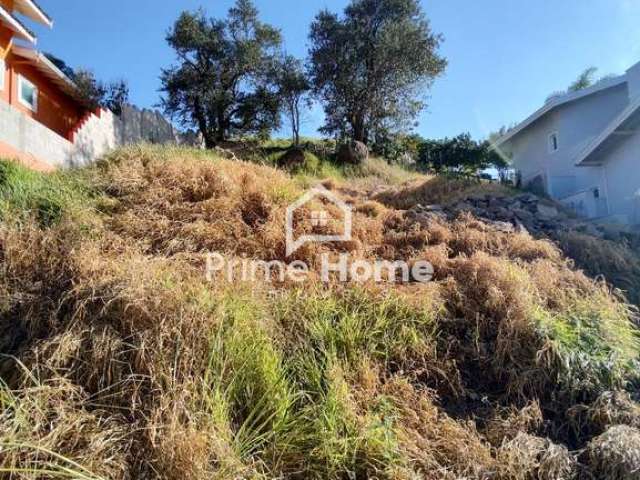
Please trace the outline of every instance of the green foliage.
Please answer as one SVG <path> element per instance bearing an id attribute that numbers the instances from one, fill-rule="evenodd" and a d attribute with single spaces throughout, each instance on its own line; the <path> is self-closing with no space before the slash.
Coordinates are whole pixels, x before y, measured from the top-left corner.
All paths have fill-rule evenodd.
<path id="1" fill-rule="evenodd" d="M 407 135 L 399 134 L 400 135 L 387 136 L 376 138 L 371 150 L 376 154 L 386 159 L 392 163 L 396 163 L 406 165 L 410 165 L 416 162 L 420 152 L 420 148 L 424 140 L 420 135 L 416 134 Z"/>
<path id="2" fill-rule="evenodd" d="M 479 142 L 472 140 L 469 134 L 463 134 L 451 139 L 447 138 L 440 140 L 427 140 L 420 146 L 419 163 L 420 167 L 438 172 L 455 172 L 474 173 L 491 167 L 500 168 L 505 168 L 508 164 L 498 151 L 492 148 L 489 141 Z"/>
<path id="3" fill-rule="evenodd" d="M 273 81 L 273 72 L 281 42 L 281 36 L 278 30 L 259 21 L 257 9 L 250 0 L 237 0 L 235 6 L 229 10 L 227 18 L 223 20 L 206 18 L 203 12 L 183 12 L 167 36 L 167 41 L 179 57 L 179 64 L 163 71 L 161 77 L 164 95 L 162 102 L 165 112 L 178 118 L 184 126 L 195 127 L 202 133 L 206 146 L 210 148 L 236 134 L 256 133 L 264 135 L 279 126 L 280 102 Z"/>
<path id="4" fill-rule="evenodd" d="M 538 327 L 540 334 L 549 341 L 556 356 L 554 367 L 562 390 L 575 394 L 582 393 L 596 395 L 604 391 L 626 387 L 625 383 L 638 368 L 640 357 L 640 339 L 637 328 L 630 321 L 630 313 L 625 305 L 613 303 L 604 294 L 588 300 L 576 300 L 567 308 L 554 313 L 538 308 L 534 313 L 534 320 Z"/>
<path id="5" fill-rule="evenodd" d="M 312 23 L 310 37 L 310 77 L 315 92 L 323 103 L 327 121 L 322 132 L 344 136 L 367 143 L 382 132 L 395 132 L 407 128 L 424 107 L 423 94 L 437 76 L 444 71 L 447 62 L 437 53 L 443 38 L 432 32 L 427 18 L 417 0 L 352 0 L 346 8 L 342 18 L 326 10 L 320 12 Z"/>
<path id="6" fill-rule="evenodd" d="M 110 110 L 117 115 L 122 114 L 122 107 L 129 102 L 129 89 L 128 82 L 123 79 L 117 80 L 107 83 L 97 79 L 95 75 L 92 71 L 85 69 L 74 69 L 70 67 L 61 59 L 47 52 L 46 56 L 56 67 L 76 84 L 79 92 L 89 109 L 95 109 L 102 107 Z"/>
<path id="7" fill-rule="evenodd" d="M 69 211 L 82 204 L 86 206 L 87 200 L 91 194 L 90 190 L 75 172 L 60 172 L 49 174 L 34 171 L 15 162 L 0 160 L 0 219 L 11 216 L 22 217 L 34 214 L 42 226 L 49 226 L 59 221 L 65 211 Z"/>
<path id="8" fill-rule="evenodd" d="M 594 77 L 598 69 L 595 67 L 589 67 L 581 73 L 577 79 L 569 86 L 568 91 L 571 92 L 576 92 L 588 88 L 594 84 Z"/>

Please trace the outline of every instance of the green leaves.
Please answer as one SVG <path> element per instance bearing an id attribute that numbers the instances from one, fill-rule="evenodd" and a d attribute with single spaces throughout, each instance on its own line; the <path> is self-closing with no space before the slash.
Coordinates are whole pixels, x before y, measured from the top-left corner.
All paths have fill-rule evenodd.
<path id="1" fill-rule="evenodd" d="M 161 77 L 164 95 L 162 104 L 166 113 L 178 119 L 185 126 L 198 128 L 203 135 L 207 148 L 211 147 L 235 134 L 263 133 L 279 126 L 279 103 L 270 74 L 281 45 L 281 35 L 278 29 L 259 21 L 257 9 L 250 0 L 238 0 L 225 19 L 207 19 L 202 11 L 182 13 L 167 37 L 167 41 L 177 54 L 178 64 L 163 71 Z"/>
<path id="2" fill-rule="evenodd" d="M 443 39 L 432 32 L 428 21 L 417 0 L 352 0 L 342 18 L 327 11 L 319 12 L 311 27 L 310 74 L 315 93 L 323 100 L 326 116 L 325 133 L 347 136 L 366 143 L 381 130 L 394 131 L 410 127 L 411 122 L 424 107 L 423 97 L 433 80 L 444 71 L 447 61 L 436 53 Z"/>

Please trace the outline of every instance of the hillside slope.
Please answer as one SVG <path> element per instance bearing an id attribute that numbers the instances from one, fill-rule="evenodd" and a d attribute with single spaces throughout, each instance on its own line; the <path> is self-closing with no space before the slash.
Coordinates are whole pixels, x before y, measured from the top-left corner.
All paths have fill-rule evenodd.
<path id="1" fill-rule="evenodd" d="M 348 172 L 361 178 L 325 181 L 325 185 L 355 207 L 352 242 L 303 246 L 294 257 L 315 267 L 319 255 L 349 252 L 354 259 L 430 261 L 435 269 L 434 282 L 403 285 L 305 282 L 240 282 L 205 278 L 208 251 L 239 259 L 285 260 L 285 210 L 317 179 L 189 150 L 136 147 L 118 151 L 90 169 L 47 176 L 26 171 L 10 163 L 0 163 L 0 262 L 1 361 L 0 468 L 17 478 L 300 479 L 509 479 L 636 478 L 640 461 L 640 409 L 632 398 L 638 387 L 639 338 L 633 311 L 603 283 L 576 271 L 554 244 L 520 233 L 505 233 L 467 214 L 452 220 L 386 207 L 366 196 L 379 181 L 374 169 Z M 314 227 L 299 218 L 299 228 L 310 233 Z"/>

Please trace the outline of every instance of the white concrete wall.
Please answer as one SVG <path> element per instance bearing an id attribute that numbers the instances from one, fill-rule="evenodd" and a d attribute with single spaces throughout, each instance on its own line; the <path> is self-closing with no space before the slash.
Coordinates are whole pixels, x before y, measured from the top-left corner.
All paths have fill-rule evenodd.
<path id="1" fill-rule="evenodd" d="M 58 168 L 78 167 L 89 164 L 118 146 L 140 142 L 161 143 L 178 143 L 178 137 L 170 124 L 157 112 L 128 107 L 122 120 L 107 110 L 102 110 L 100 115 L 91 115 L 75 135 L 72 143 L 33 119 L 12 107 L 4 101 L 0 101 L 0 140 L 17 150 L 28 154 L 45 163 Z"/>
<path id="2" fill-rule="evenodd" d="M 600 190 L 601 195 L 606 191 L 603 173 L 601 167 L 575 167 L 577 155 L 628 105 L 628 88 L 623 84 L 556 108 L 531 125 L 511 141 L 510 149 L 513 155 L 514 168 L 522 172 L 523 182 L 527 182 L 537 175 L 545 175 L 547 193 L 556 198 L 562 198 L 581 191 L 596 188 Z M 553 133 L 558 133 L 559 145 L 558 151 L 551 153 L 549 149 L 549 136 Z"/>
<path id="3" fill-rule="evenodd" d="M 4 101 L 0 101 L 0 141 L 20 151 L 28 154 L 40 160 L 55 166 L 63 166 L 71 159 L 74 149 L 71 143 L 48 128 L 14 108 Z"/>
<path id="4" fill-rule="evenodd" d="M 90 163 L 122 144 L 121 139 L 122 126 L 120 121 L 111 111 L 102 109 L 99 116 L 95 115 L 91 115 L 81 128 L 75 135 L 73 153 L 66 164 L 62 166 L 69 167 L 74 167 L 86 165 Z"/>
<path id="5" fill-rule="evenodd" d="M 640 96 L 640 62 L 633 66 L 626 72 L 629 91 L 629 95 L 630 99 L 634 99 Z"/>
<path id="6" fill-rule="evenodd" d="M 609 188 L 609 204 L 612 215 L 620 215 L 626 218 L 627 223 L 634 224 L 640 224 L 640 131 L 637 131 L 634 135 L 621 139 L 613 150 L 608 154 L 607 159 L 603 167 Z"/>

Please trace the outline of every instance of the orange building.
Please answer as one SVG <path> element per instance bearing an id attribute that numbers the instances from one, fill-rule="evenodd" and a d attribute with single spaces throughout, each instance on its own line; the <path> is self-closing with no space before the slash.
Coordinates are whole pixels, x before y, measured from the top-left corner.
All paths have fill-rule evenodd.
<path id="1" fill-rule="evenodd" d="M 24 24 L 20 18 L 26 18 L 49 27 L 53 26 L 52 20 L 34 0 L 0 0 L 0 101 L 6 102 L 13 108 L 43 125 L 61 137 L 72 142 L 74 133 L 87 113 L 87 109 L 80 96 L 74 83 L 45 56 L 33 48 L 36 42 L 36 37 Z M 15 148 L 0 139 L 0 156 L 17 157 L 25 161 L 23 152 L 17 152 Z"/>

